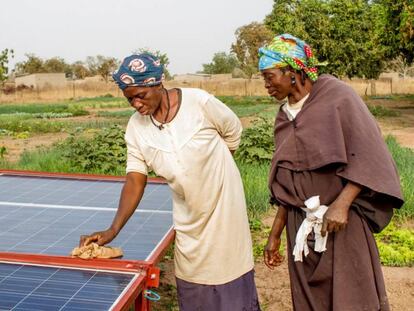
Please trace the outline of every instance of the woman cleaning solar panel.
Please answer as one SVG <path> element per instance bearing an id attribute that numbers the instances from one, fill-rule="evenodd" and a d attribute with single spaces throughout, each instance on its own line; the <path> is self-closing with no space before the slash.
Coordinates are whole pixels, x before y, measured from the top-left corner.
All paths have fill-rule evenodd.
<path id="1" fill-rule="evenodd" d="M 175 271 L 180 309 L 184 311 L 200 310 L 217 311 L 260 310 L 254 278 L 252 244 L 241 177 L 232 155 L 239 145 L 242 129 L 239 119 L 225 104 L 203 90 L 186 88 L 167 89 L 163 88 L 163 67 L 159 60 L 149 53 L 127 56 L 113 77 L 129 102 L 137 111 L 129 121 L 125 136 L 127 147 L 127 176 L 120 198 L 118 211 L 111 226 L 106 230 L 81 237 L 80 247 L 95 242 L 100 245 L 107 244 L 115 238 L 139 205 L 146 185 L 148 172 L 152 170 L 167 181 L 173 193 L 173 217 L 175 234 Z"/>

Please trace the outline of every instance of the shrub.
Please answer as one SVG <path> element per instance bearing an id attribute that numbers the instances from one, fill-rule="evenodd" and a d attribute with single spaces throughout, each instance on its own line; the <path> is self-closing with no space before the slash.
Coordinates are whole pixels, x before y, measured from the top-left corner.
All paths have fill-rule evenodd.
<path id="1" fill-rule="evenodd" d="M 253 122 L 253 126 L 250 127 L 244 130 L 240 146 L 235 155 L 236 160 L 242 163 L 251 164 L 269 164 L 271 160 L 274 149 L 273 130 L 273 123 L 268 120 L 269 119 L 261 118 Z"/>
<path id="2" fill-rule="evenodd" d="M 390 117 L 395 117 L 400 115 L 401 114 L 397 111 L 392 110 L 385 107 L 381 105 L 373 105 L 367 104 L 368 108 L 373 116 L 377 118 Z"/>
<path id="3" fill-rule="evenodd" d="M 126 145 L 124 139 L 124 131 L 122 127 L 118 125 L 114 125 L 108 128 L 104 128 L 92 138 L 84 137 L 78 134 L 74 134 L 69 138 L 61 146 L 64 150 L 64 156 L 70 163 L 74 170 L 82 172 L 92 172 L 106 174 L 113 174 L 122 170 L 124 170 L 126 159 Z"/>
<path id="4" fill-rule="evenodd" d="M 414 234 L 412 230 L 397 227 L 394 222 L 392 223 L 380 233 L 376 235 L 376 239 L 379 251 L 381 255 L 381 260 L 382 264 L 392 266 L 413 266 L 414 262 Z"/>

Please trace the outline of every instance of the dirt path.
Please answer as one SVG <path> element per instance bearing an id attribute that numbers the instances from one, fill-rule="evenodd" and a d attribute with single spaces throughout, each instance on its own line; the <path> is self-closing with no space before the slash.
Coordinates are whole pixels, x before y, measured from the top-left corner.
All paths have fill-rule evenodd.
<path id="1" fill-rule="evenodd" d="M 20 137 L 19 139 L 7 136 L 0 136 L 0 149 L 3 145 L 5 147 L 7 152 L 4 156 L 5 159 L 11 162 L 15 162 L 19 160 L 21 154 L 25 151 L 29 151 L 34 150 L 42 146 L 49 146 L 58 141 L 61 141 L 70 135 L 67 133 L 49 133 L 47 134 L 37 135 L 32 137 L 21 139 Z"/>
<path id="2" fill-rule="evenodd" d="M 279 267 L 272 271 L 267 268 L 260 259 L 255 268 L 256 274 L 256 284 L 259 292 L 260 300 L 264 310 L 272 311 L 277 310 L 292 310 L 289 280 L 287 265 L 286 261 Z M 414 300 L 414 268 L 383 267 L 383 271 L 391 307 L 392 310 L 405 311 L 413 310 Z"/>
<path id="3" fill-rule="evenodd" d="M 267 269 L 261 258 L 255 263 L 255 279 L 261 305 L 263 311 L 288 311 L 292 310 L 291 301 L 290 284 L 286 259 L 282 264 L 274 270 Z M 383 271 L 390 304 L 391 310 L 402 311 L 408 311 L 413 310 L 414 302 L 414 268 L 402 267 L 404 268 L 394 267 L 383 267 Z M 176 294 L 172 260 L 165 260 L 162 264 L 162 270 L 161 287 L 157 290 L 161 294 L 162 300 L 155 305 L 154 311 L 178 310 L 176 300 Z"/>
<path id="4" fill-rule="evenodd" d="M 413 127 L 404 127 L 397 123 L 386 121 L 384 121 L 380 120 L 379 122 L 382 132 L 384 136 L 389 135 L 391 135 L 395 137 L 398 143 L 405 147 L 409 148 L 414 149 L 414 119 L 412 123 Z"/>
<path id="5" fill-rule="evenodd" d="M 263 311 L 288 311 L 293 310 L 291 299 L 289 273 L 288 275 L 287 259 L 278 267 L 273 270 L 268 269 L 263 262 L 263 258 L 258 258 L 255 264 L 255 279 L 261 305 Z M 408 311 L 413 310 L 414 302 L 414 267 L 383 267 L 384 278 L 391 307 L 391 310 L 402 311 Z M 178 310 L 173 269 L 173 262 L 170 258 L 161 262 L 161 286 L 158 290 L 163 298 L 160 302 L 155 305 L 154 311 Z M 267 227 L 271 227 L 276 212 L 273 210 L 262 218 L 263 225 Z M 253 233 L 253 238 L 259 234 L 261 239 L 264 234 L 260 233 Z"/>

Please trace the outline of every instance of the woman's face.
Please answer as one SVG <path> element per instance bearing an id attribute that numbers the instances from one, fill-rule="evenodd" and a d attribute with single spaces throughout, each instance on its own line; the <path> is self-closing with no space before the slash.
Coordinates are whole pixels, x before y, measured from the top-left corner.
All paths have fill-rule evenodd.
<path id="1" fill-rule="evenodd" d="M 152 115 L 158 108 L 161 102 L 162 96 L 162 88 L 159 84 L 158 86 L 147 87 L 139 86 L 130 86 L 124 89 L 123 93 L 132 107 L 136 109 L 141 115 Z"/>
<path id="2" fill-rule="evenodd" d="M 268 69 L 265 69 L 261 71 L 265 83 L 265 87 L 267 90 L 269 95 L 276 98 L 278 100 L 282 100 L 291 94 L 292 89 L 291 78 L 292 74 L 288 71 L 284 72 L 280 69 L 276 68 L 272 68 Z"/>

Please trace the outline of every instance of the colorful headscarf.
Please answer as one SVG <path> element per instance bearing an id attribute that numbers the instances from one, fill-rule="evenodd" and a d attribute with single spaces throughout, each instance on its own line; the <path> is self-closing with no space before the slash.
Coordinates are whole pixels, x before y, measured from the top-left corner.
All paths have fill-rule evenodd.
<path id="1" fill-rule="evenodd" d="M 161 84 L 161 83 L 164 78 L 163 70 L 163 66 L 159 60 L 154 55 L 143 53 L 145 54 L 132 55 L 125 58 L 122 62 L 118 70 L 112 74 L 114 80 L 122 90 L 129 86 L 152 86 Z"/>
<path id="2" fill-rule="evenodd" d="M 310 46 L 303 41 L 289 34 L 283 34 L 275 37 L 270 44 L 259 49 L 259 70 L 262 70 L 270 68 L 279 68 L 289 66 L 296 70 L 303 70 L 309 77 L 312 81 L 316 81 L 318 77 L 316 65 L 317 65 L 317 61 L 312 52 Z"/>

